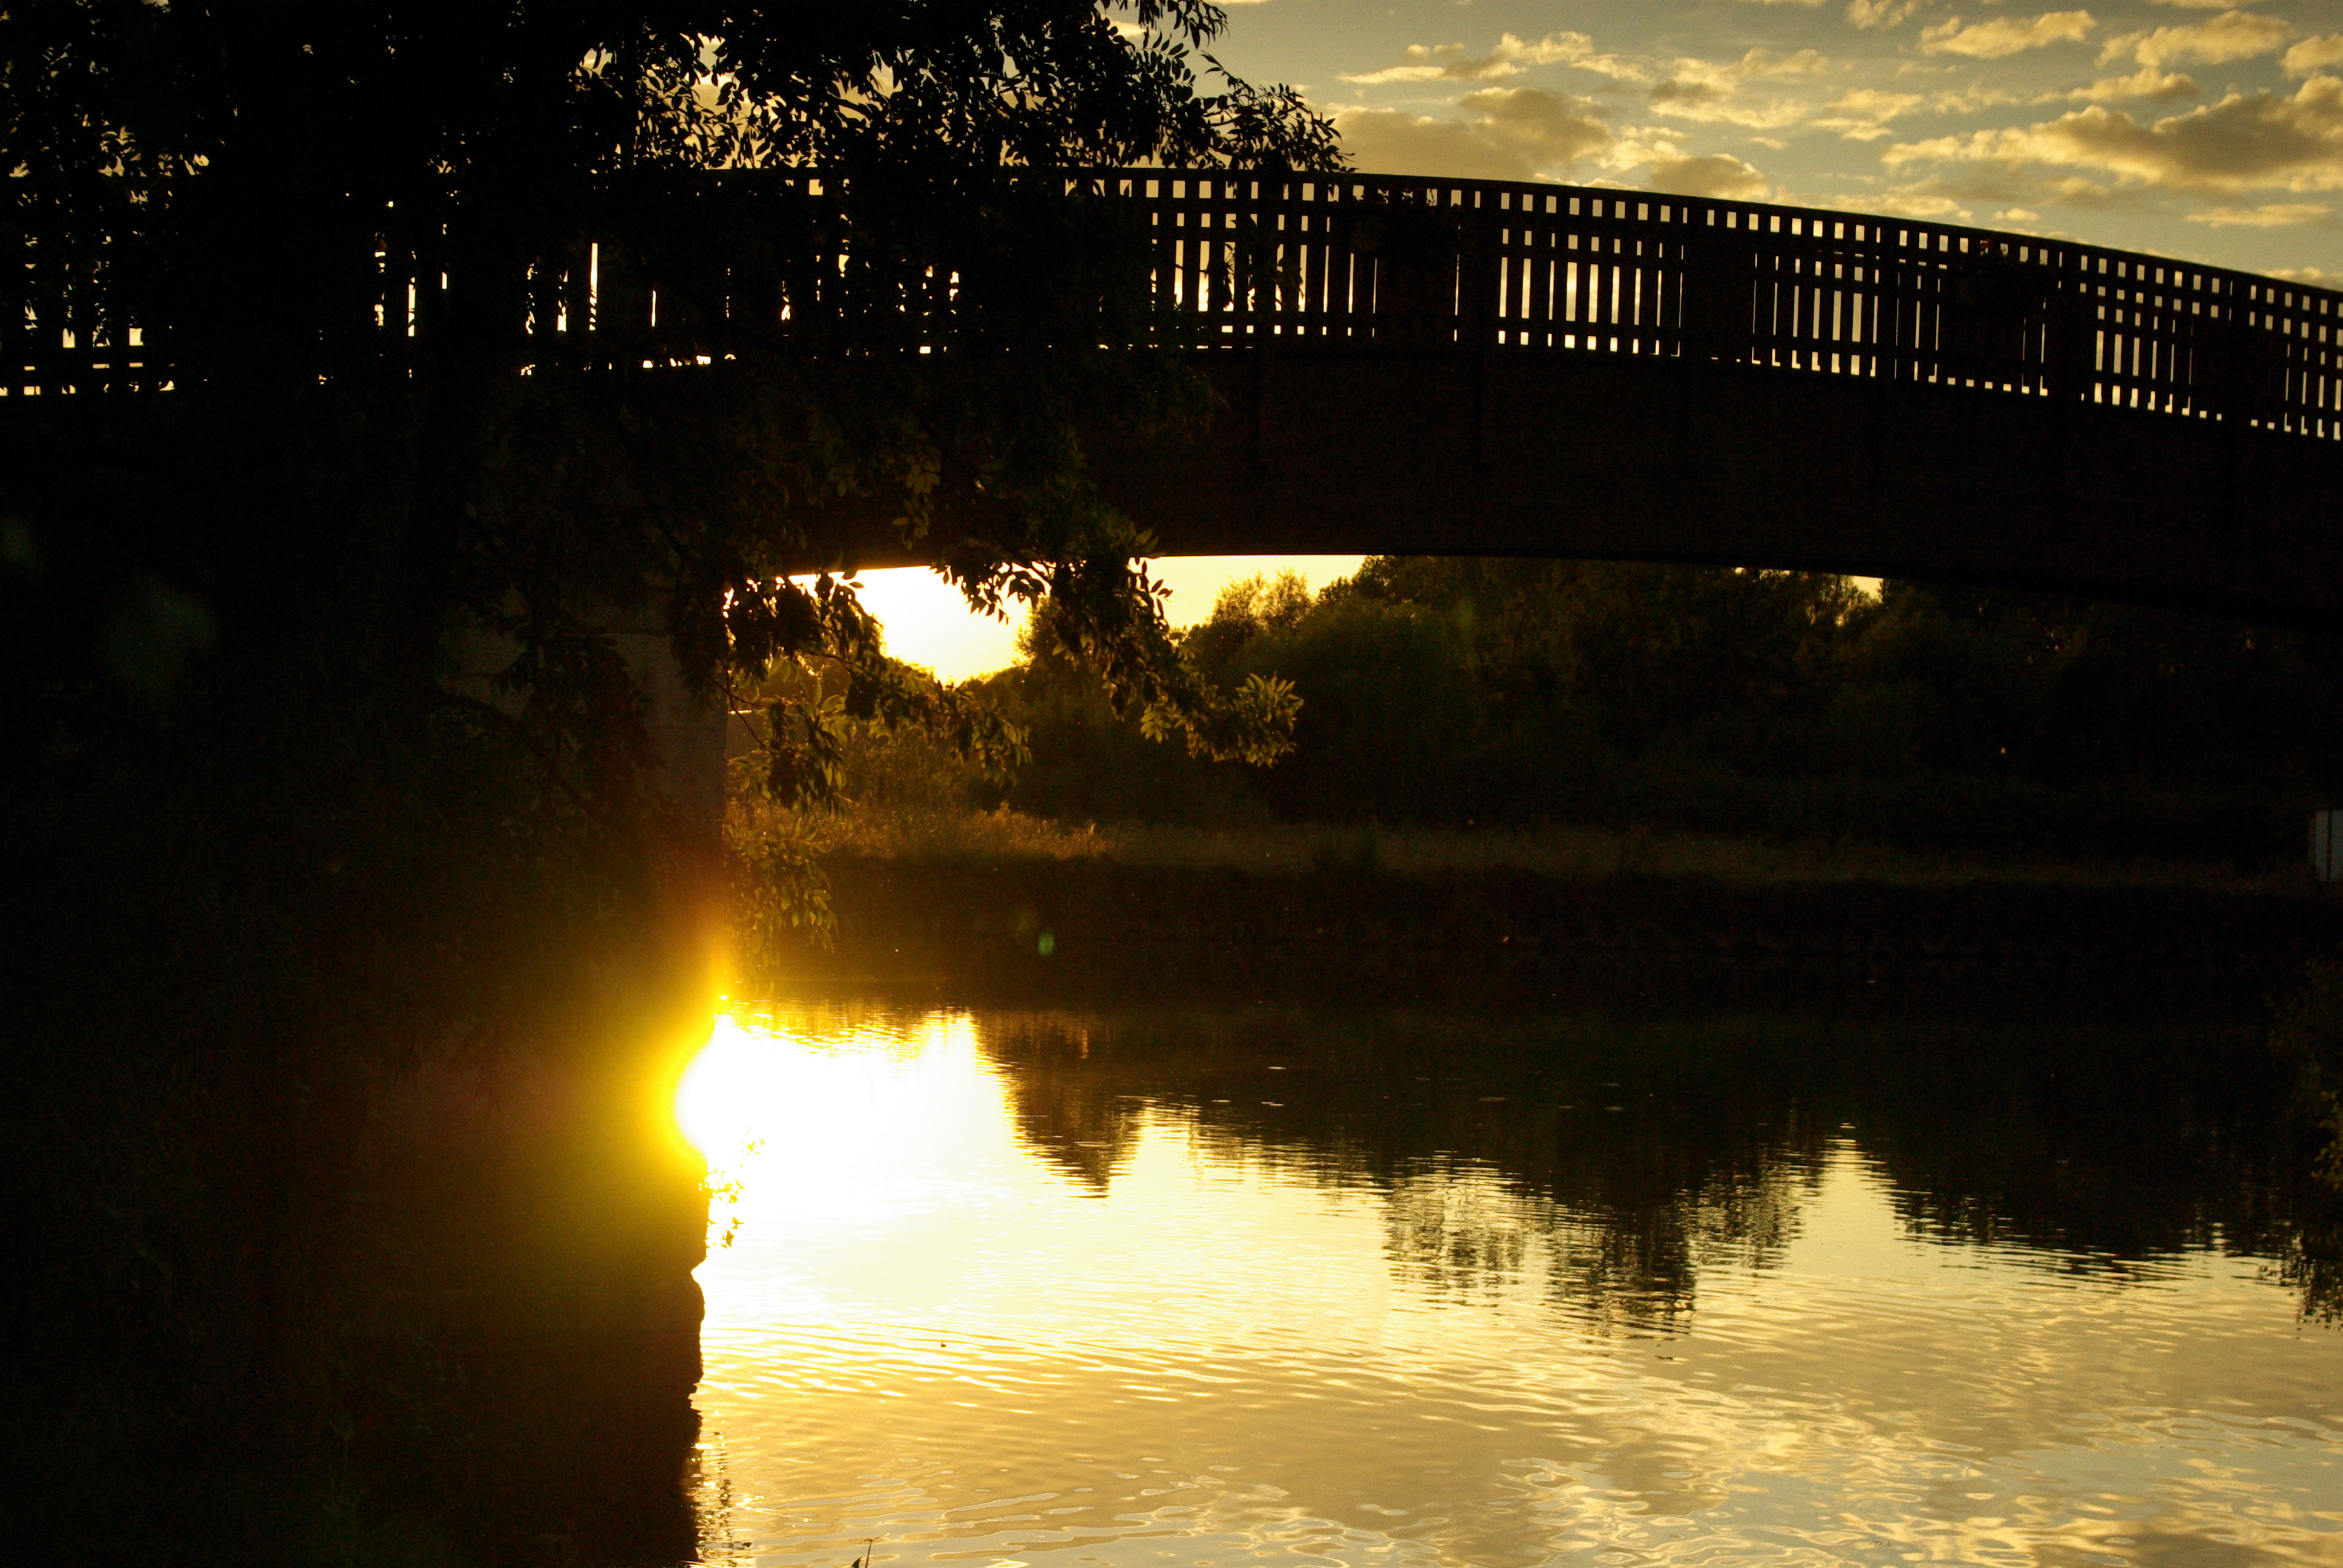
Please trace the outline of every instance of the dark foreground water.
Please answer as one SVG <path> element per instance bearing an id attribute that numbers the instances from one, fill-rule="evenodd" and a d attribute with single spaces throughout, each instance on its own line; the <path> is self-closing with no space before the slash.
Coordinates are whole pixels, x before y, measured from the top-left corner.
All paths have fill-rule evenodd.
<path id="1" fill-rule="evenodd" d="M 708 1263 L 699 1490 L 708 1563 L 844 1564 L 874 1538 L 879 1563 L 1474 1564 L 1594 1563 L 2343 1564 L 2343 1334 L 2305 1316 L 2270 1078 L 2247 1025 L 2142 1023 L 2029 1027 L 1227 1011 L 1057 1013 L 832 1004 L 732 1011 L 685 1083 L 682 1115 L 731 1187 Z"/>

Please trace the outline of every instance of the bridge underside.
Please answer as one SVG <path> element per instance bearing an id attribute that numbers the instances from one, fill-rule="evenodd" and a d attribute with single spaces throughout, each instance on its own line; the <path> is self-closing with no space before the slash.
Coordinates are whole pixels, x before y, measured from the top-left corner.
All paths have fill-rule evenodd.
<path id="1" fill-rule="evenodd" d="M 1546 556 L 1770 567 L 2036 588 L 2327 628 L 2343 625 L 2343 450 L 2333 443 L 2084 403 L 1701 361 L 1616 356 L 1328 348 L 1213 354 L 1206 367 L 1228 406 L 1208 434 L 1182 446 L 1094 447 L 1096 471 L 1108 496 L 1157 535 L 1163 554 L 1350 553 Z"/>

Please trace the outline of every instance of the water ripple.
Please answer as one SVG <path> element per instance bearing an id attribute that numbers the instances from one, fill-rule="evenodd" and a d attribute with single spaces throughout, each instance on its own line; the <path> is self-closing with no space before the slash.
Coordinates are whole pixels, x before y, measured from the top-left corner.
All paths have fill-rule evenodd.
<path id="1" fill-rule="evenodd" d="M 740 1146 L 737 1243 L 709 1260 L 702 1474 L 711 1562 L 837 1568 L 878 1537 L 881 1563 L 1671 1564 L 2343 1563 L 2343 1340 L 2299 1330 L 2289 1300 L 2243 1261 L 2200 1249 L 2126 1261 L 1916 1232 L 1908 1196 L 1851 1135 L 1827 1137 L 1774 1177 L 1672 1188 L 1673 1229 L 1539 1188 L 1502 1160 L 1449 1151 L 1375 1167 L 1345 1142 L 1365 1133 L 1202 1126 L 1218 1095 L 1093 1092 L 1080 1072 L 1047 1082 L 985 1044 L 984 1020 L 958 1015 L 814 1042 L 746 1030 L 754 1052 L 807 1054 L 745 1081 L 810 1147 Z M 842 1158 L 831 1124 L 853 1127 L 867 1166 L 859 1182 L 805 1183 L 805 1170 Z M 1308 1104 L 1311 1080 L 1297 1063 L 1278 1097 Z"/>

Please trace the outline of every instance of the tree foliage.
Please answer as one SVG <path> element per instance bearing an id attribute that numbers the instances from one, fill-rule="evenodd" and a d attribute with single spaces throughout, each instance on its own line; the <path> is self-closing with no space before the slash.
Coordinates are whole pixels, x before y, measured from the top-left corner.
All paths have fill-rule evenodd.
<path id="1" fill-rule="evenodd" d="M 2302 813 L 2343 789 L 2342 652 L 2316 637 L 2132 608 L 1889 581 L 1875 598 L 1831 575 L 1597 562 L 1377 558 L 1312 599 L 1297 578 L 1235 583 L 1183 640 L 1190 657 L 1223 689 L 1273 674 L 1301 699 L 1293 756 L 1259 779 L 1139 758 L 1073 668 L 1033 661 L 1000 680 L 1010 715 L 1032 727 L 1034 763 L 1005 797 L 1025 809 L 1077 818 L 1371 819 L 1444 823 L 1574 820 L 2046 852 L 2171 853 L 2261 860 L 2298 852 Z"/>
<path id="2" fill-rule="evenodd" d="M 574 1531 L 590 1515 L 636 1530 L 608 1560 L 685 1556 L 689 1364 L 661 1362 L 639 1284 L 693 1312 L 694 1175 L 655 1130 L 647 1058 L 681 1040 L 706 998 L 696 924 L 659 898 L 643 649 L 657 639 L 710 698 L 770 692 L 765 785 L 791 807 L 832 795 L 840 737 L 917 725 L 980 757 L 1015 744 L 981 705 L 887 660 L 848 569 L 870 538 L 943 563 L 980 605 L 1048 598 L 1132 710 L 1224 749 L 1275 744 L 1272 723 L 1218 699 L 1182 666 L 1133 556 L 1141 529 L 1098 503 L 1084 469 L 1084 431 L 1101 423 L 1169 429 L 1208 414 L 1194 380 L 1161 353 L 1133 235 L 1067 173 L 1103 163 L 1324 163 L 1332 144 L 1292 95 L 1214 75 L 1211 6 L 890 0 L 821 6 L 533 0 L 15 0 L 0 10 L 0 337 L 42 396 L 0 397 L 0 802 L 17 829 L 0 853 L 0 916 L 20 978 L 0 1070 L 6 1251 L 29 1285 L 6 1298 L 6 1518 L 22 1553 L 182 1562 L 438 1560 L 603 1560 Z M 705 366 L 615 352 L 556 363 L 525 332 L 548 269 L 593 244 L 657 274 L 662 307 L 703 317 Z M 378 1105 L 423 1065 L 496 1081 L 507 1067 L 563 1084 L 513 1145 L 437 1141 L 412 1191 L 389 1176 Z M 754 845 L 750 942 L 823 911 L 798 837 Z M 726 315 L 709 305 L 725 267 L 772 280 L 770 312 Z M 169 389 L 96 390 L 90 361 L 169 365 Z M 782 282 L 820 272 L 823 312 L 779 320 Z M 940 276 L 954 308 L 915 317 L 906 302 Z"/>
<path id="3" fill-rule="evenodd" d="M 266 489 L 305 433 L 361 422 L 401 436 L 402 532 L 381 641 L 388 669 L 428 668 L 451 626 L 485 628 L 512 648 L 497 682 L 581 786 L 620 776 L 645 753 L 609 632 L 614 620 L 662 618 L 688 680 L 709 695 L 753 687 L 775 661 L 819 661 L 840 673 L 845 719 L 930 725 L 979 750 L 999 738 L 968 706 L 886 664 L 851 586 L 853 555 L 874 517 L 990 610 L 1048 597 L 1061 607 L 1067 641 L 1127 703 L 1216 756 L 1275 751 L 1275 709 L 1221 702 L 1181 664 L 1151 585 L 1128 567 L 1146 534 L 1099 501 L 1083 469 L 1084 423 L 1168 429 L 1209 415 L 1195 380 L 1157 353 L 1141 255 L 1109 204 L 1060 176 L 1104 165 L 1332 166 L 1332 132 L 1290 91 L 1233 79 L 1205 51 L 1226 20 L 1202 0 L 920 0 L 812 9 L 724 3 L 270 5 L 253 0 L 32 0 L 0 19 L 0 164 L 11 168 L 6 226 L 30 265 L 5 304 L 116 343 L 136 325 L 241 450 L 242 495 L 178 495 L 181 529 L 266 551 L 305 523 L 252 524 L 297 501 Z M 524 344 L 534 271 L 591 236 L 653 262 L 681 301 L 704 307 L 714 352 L 700 374 L 548 373 Z M 837 258 L 820 324 L 712 308 L 720 271 L 799 272 Z M 820 799 L 825 709 L 789 706 L 772 715 L 772 782 L 784 800 Z M 379 252 L 444 280 L 414 338 L 384 354 L 401 301 L 385 299 Z M 906 307 L 914 283 L 950 276 L 952 305 L 941 316 Z"/>

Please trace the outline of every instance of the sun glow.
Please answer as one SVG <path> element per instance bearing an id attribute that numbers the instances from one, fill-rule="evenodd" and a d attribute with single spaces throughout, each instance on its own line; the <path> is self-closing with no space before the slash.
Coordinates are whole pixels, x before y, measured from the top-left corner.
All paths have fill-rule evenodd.
<path id="1" fill-rule="evenodd" d="M 924 567 L 868 570 L 860 576 L 860 601 L 882 622 L 889 655 L 927 668 L 944 680 L 960 680 L 1006 668 L 1016 660 L 1015 637 L 1024 617 L 1021 609 L 1006 620 L 992 620 L 970 609 L 960 591 Z M 1173 627 L 1193 626 L 1209 617 L 1221 588 L 1232 579 L 1257 573 L 1272 576 L 1287 569 L 1298 571 L 1315 591 L 1335 578 L 1355 572 L 1364 557 L 1348 555 L 1156 558 L 1148 562 L 1151 577 L 1174 589 L 1166 612 Z"/>
<path id="2" fill-rule="evenodd" d="M 684 1071 L 676 1095 L 676 1121 L 709 1166 L 711 1186 L 726 1200 L 718 1223 L 806 1222 L 873 1218 L 916 1197 L 905 1183 L 924 1188 L 939 1169 L 949 1169 L 954 1146 L 986 1135 L 999 1122 L 999 1087 L 978 1067 L 974 1033 L 964 1016 L 930 1014 L 910 1030 L 729 1010 L 719 1016 L 709 1041 Z"/>

